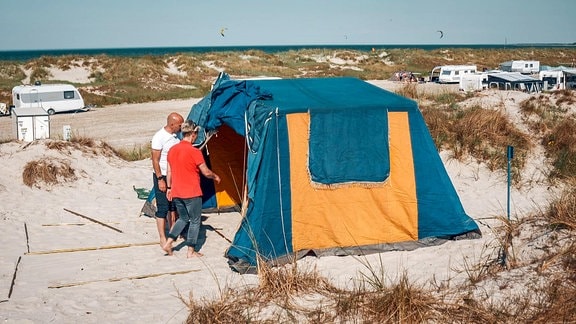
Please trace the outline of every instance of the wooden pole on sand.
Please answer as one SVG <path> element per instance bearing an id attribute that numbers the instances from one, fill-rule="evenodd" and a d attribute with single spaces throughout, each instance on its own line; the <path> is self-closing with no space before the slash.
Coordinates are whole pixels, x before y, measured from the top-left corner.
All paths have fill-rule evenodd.
<path id="1" fill-rule="evenodd" d="M 56 289 L 76 286 L 99 282 L 114 282 L 124 280 L 129 280 L 140 279 L 151 278 L 166 275 L 172 275 L 183 274 L 200 271 L 199 269 L 192 269 L 194 270 L 189 270 L 170 272 L 166 272 L 151 274 L 133 276 L 125 277 L 120 277 L 107 279 L 103 279 L 86 281 L 71 283 L 56 284 L 48 287 L 49 288 Z"/>
<path id="2" fill-rule="evenodd" d="M 91 221 L 98 224 L 116 231 L 120 233 L 124 233 L 122 231 L 116 228 L 104 223 L 89 217 L 78 213 L 64 208 L 64 210 L 75 215 Z"/>
<path id="3" fill-rule="evenodd" d="M 54 254 L 61 253 L 76 252 L 87 251 L 112 249 L 123 248 L 139 246 L 154 245 L 158 244 L 158 242 L 148 242 L 146 243 L 133 243 L 114 245 L 94 247 L 74 248 L 43 251 L 28 252 L 26 255 L 33 255 Z"/>

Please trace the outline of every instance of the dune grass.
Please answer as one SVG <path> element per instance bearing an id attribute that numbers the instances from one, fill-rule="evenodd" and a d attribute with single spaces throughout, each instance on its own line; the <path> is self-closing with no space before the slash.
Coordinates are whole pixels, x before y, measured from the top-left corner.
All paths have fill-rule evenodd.
<path id="1" fill-rule="evenodd" d="M 190 308 L 187 323 L 295 323 L 480 323 L 570 323 L 576 321 L 576 241 L 574 237 L 576 201 L 575 189 L 569 189 L 552 201 L 549 208 L 528 217 L 523 221 L 511 221 L 501 218 L 502 227 L 495 228 L 495 235 L 508 238 L 506 244 L 546 247 L 543 253 L 532 256 L 514 255 L 514 261 L 506 265 L 501 263 L 501 245 L 487 246 L 486 251 L 476 262 L 465 264 L 463 270 L 467 280 L 450 282 L 439 285 L 431 281 L 429 285 L 418 284 L 411 280 L 405 271 L 401 271 L 393 278 L 387 275 L 385 263 L 373 264 L 361 261 L 365 268 L 351 287 L 343 288 L 338 287 L 322 276 L 315 269 L 303 268 L 296 262 L 282 267 L 269 268 L 265 265 L 260 267 L 260 284 L 256 287 L 246 287 L 223 291 L 218 299 L 197 301 L 191 296 L 181 299 Z M 521 238 L 528 233 L 534 233 L 529 238 Z"/>
<path id="2" fill-rule="evenodd" d="M 532 97 L 520 103 L 520 108 L 523 115 L 524 121 L 539 138 L 540 143 L 544 147 L 547 156 L 552 162 L 553 168 L 550 176 L 553 178 L 566 179 L 572 181 L 576 180 L 576 111 L 568 109 L 576 103 L 576 94 L 574 91 L 564 90 L 545 95 L 546 94 Z"/>
<path id="3" fill-rule="evenodd" d="M 25 166 L 22 175 L 22 179 L 24 184 L 29 187 L 46 188 L 50 188 L 55 185 L 76 180 L 77 178 L 75 171 L 70 165 L 70 162 L 66 160 L 47 157 L 40 160 L 29 161 Z"/>
<path id="4" fill-rule="evenodd" d="M 478 106 L 466 107 L 457 106 L 455 98 L 442 95 L 438 98 L 439 103 L 423 106 L 422 112 L 436 145 L 440 149 L 449 150 L 456 159 L 461 161 L 465 158 L 471 156 L 477 160 L 485 163 L 490 170 L 505 170 L 507 166 L 506 149 L 508 145 L 515 146 L 515 157 L 512 161 L 513 176 L 516 183 L 521 180 L 522 170 L 525 166 L 527 155 L 534 146 L 529 135 L 522 131 L 508 119 L 506 115 L 500 110 L 488 109 Z"/>
<path id="5" fill-rule="evenodd" d="M 502 62 L 514 59 L 539 60 L 542 65 L 556 66 L 576 61 L 576 49 L 529 48 L 525 49 L 486 49 L 446 48 L 428 51 L 417 49 L 394 49 L 373 52 L 343 49 L 311 49 L 293 50 L 270 54 L 256 50 L 232 52 L 184 53 L 162 56 L 118 57 L 105 55 L 87 56 L 47 56 L 22 62 L 16 61 L 0 61 L 0 102 L 10 103 L 11 88 L 20 84 L 25 80 L 24 69 L 30 74 L 29 84 L 38 80 L 46 82 L 50 77 L 49 68 L 69 69 L 73 67 L 87 68 L 90 75 L 90 83 L 76 84 L 88 105 L 103 106 L 122 103 L 138 103 L 156 100 L 180 99 L 205 96 L 220 71 L 225 71 L 233 77 L 252 77 L 263 76 L 289 78 L 337 76 L 351 76 L 366 80 L 389 79 L 395 71 L 406 70 L 427 76 L 435 65 L 475 63 L 480 68 L 494 69 Z M 178 73 L 172 73 L 170 66 L 178 68 Z"/>

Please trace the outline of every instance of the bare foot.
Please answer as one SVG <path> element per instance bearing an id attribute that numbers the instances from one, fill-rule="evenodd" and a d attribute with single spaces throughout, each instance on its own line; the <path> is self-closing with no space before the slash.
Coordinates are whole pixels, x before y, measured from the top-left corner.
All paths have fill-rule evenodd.
<path id="1" fill-rule="evenodd" d="M 160 244 L 161 248 L 164 248 L 164 244 L 165 245 L 167 240 L 165 239 L 167 238 L 160 238 Z"/>
<path id="2" fill-rule="evenodd" d="M 202 255 L 204 254 L 194 251 L 190 252 L 187 253 L 187 258 L 200 257 L 204 256 Z"/>
<path id="3" fill-rule="evenodd" d="M 166 242 L 162 247 L 162 248 L 167 254 L 171 256 L 172 254 L 173 256 L 173 251 L 172 244 L 170 242 Z"/>

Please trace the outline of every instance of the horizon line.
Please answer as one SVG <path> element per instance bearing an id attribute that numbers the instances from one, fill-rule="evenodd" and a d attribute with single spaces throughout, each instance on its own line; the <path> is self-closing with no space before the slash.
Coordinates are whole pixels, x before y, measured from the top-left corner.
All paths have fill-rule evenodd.
<path id="1" fill-rule="evenodd" d="M 524 42 L 522 43 L 461 43 L 449 44 L 427 43 L 418 43 L 412 44 L 408 43 L 388 44 L 378 44 L 374 43 L 358 44 L 286 44 L 260 45 L 203 45 L 159 46 L 138 46 L 116 47 L 97 47 L 75 48 L 52 48 L 30 49 L 0 49 L 0 52 L 22 52 L 27 51 L 31 52 L 50 51 L 97 50 L 113 50 L 118 49 L 122 50 L 131 49 L 148 49 L 171 48 L 177 49 L 180 48 L 232 48 L 236 47 L 240 48 L 261 47 L 321 47 L 325 46 L 334 47 L 384 47 L 390 48 L 391 46 L 406 47 L 430 46 L 441 47 L 446 47 L 485 46 L 500 46 L 504 47 L 509 46 L 513 47 L 516 46 L 528 47 L 533 46 L 539 47 L 546 46 L 576 46 L 576 42 L 569 43 L 557 42 L 536 43 Z"/>

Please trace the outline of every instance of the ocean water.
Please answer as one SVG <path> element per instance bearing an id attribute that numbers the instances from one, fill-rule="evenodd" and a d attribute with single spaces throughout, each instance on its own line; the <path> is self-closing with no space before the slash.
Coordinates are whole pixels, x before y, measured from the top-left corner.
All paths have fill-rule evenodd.
<path id="1" fill-rule="evenodd" d="M 293 50 L 310 49 L 325 49 L 329 50 L 338 49 L 346 49 L 364 51 L 391 49 L 414 49 L 431 50 L 443 48 L 497 49 L 530 48 L 534 47 L 545 48 L 576 48 L 575 44 L 472 44 L 464 45 L 460 44 L 456 45 L 436 44 L 412 45 L 389 45 L 286 45 L 264 46 L 231 46 L 209 47 L 154 47 L 132 48 L 105 48 L 83 49 L 63 49 L 29 50 L 0 51 L 0 61 L 25 61 L 45 56 L 84 55 L 90 56 L 99 55 L 134 57 L 150 55 L 154 56 L 171 55 L 182 53 L 199 53 L 216 52 L 239 51 L 258 50 L 267 53 L 275 53 Z"/>

